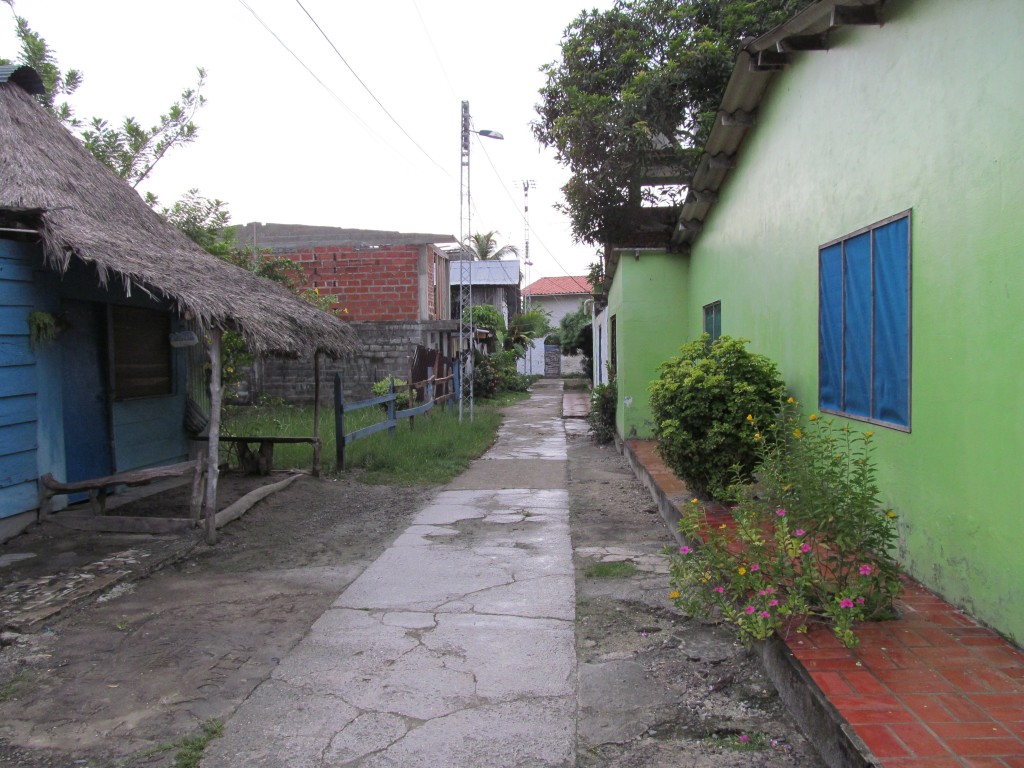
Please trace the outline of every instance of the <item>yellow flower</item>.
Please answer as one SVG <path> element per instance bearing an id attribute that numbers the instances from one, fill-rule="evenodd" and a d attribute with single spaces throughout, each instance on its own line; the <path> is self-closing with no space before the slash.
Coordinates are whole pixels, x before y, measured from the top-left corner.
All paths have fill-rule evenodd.
<path id="1" fill-rule="evenodd" d="M 674 591 L 669 593 L 668 598 L 672 600 L 678 599 L 681 595 L 682 594 L 678 591 Z"/>
<path id="2" fill-rule="evenodd" d="M 319 295 L 319 292 L 317 287 L 314 287 L 313 291 L 314 295 Z"/>
<path id="3" fill-rule="evenodd" d="M 792 404 L 795 403 L 795 399 L 791 396 L 787 398 L 787 402 L 788 404 Z"/>
<path id="4" fill-rule="evenodd" d="M 742 576 L 746 574 L 747 570 L 746 568 L 742 566 L 738 568 L 738 574 Z"/>
<path id="5" fill-rule="evenodd" d="M 816 420 L 817 419 L 817 415 L 816 414 L 812 414 L 809 416 L 809 420 L 812 421 Z"/>
<path id="6" fill-rule="evenodd" d="M 691 499 L 691 503 L 694 504 L 698 504 L 699 502 L 699 501 L 696 497 Z"/>
<path id="7" fill-rule="evenodd" d="M 225 370 L 228 373 L 232 373 L 234 370 L 235 369 L 231 366 L 227 366 L 226 365 Z"/>
<path id="8" fill-rule="evenodd" d="M 802 431 L 799 428 L 795 429 L 793 433 L 794 437 L 799 438 L 803 437 L 802 436 Z"/>
<path id="9" fill-rule="evenodd" d="M 759 441 L 761 438 L 761 437 L 760 433 L 755 433 L 754 438 L 755 441 Z"/>
<path id="10" fill-rule="evenodd" d="M 869 439 L 873 436 L 873 432 L 872 431 L 868 431 L 864 433 L 865 438 L 869 438 Z"/>
<path id="11" fill-rule="evenodd" d="M 746 417 L 746 420 L 751 422 L 754 420 L 752 414 L 748 414 Z"/>
<path id="12" fill-rule="evenodd" d="M 888 517 L 890 518 L 894 518 L 896 517 L 896 513 L 893 511 L 889 511 L 888 513 Z"/>
<path id="13" fill-rule="evenodd" d="M 344 314 L 348 314 L 349 312 L 349 310 L 347 308 L 347 307 L 342 310 Z"/>
<path id="14" fill-rule="evenodd" d="M 727 528 L 727 524 L 723 523 L 719 526 L 719 529 L 723 529 Z"/>

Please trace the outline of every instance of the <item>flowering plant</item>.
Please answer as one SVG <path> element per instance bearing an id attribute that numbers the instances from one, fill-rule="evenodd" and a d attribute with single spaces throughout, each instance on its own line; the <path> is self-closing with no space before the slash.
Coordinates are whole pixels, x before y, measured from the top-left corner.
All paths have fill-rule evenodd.
<path id="1" fill-rule="evenodd" d="M 880 506 L 871 453 L 873 432 L 858 432 L 812 413 L 807 419 L 800 416 L 797 403 L 789 397 L 773 423 L 760 428 L 755 418 L 749 420 L 750 430 L 771 437 L 760 441 L 754 483 L 742 485 L 739 503 L 725 515 L 714 518 L 696 497 L 683 511 L 680 529 L 687 541 L 702 543 L 672 558 L 672 585 L 679 595 L 675 602 L 694 616 L 716 612 L 738 627 L 744 639 L 765 639 L 794 620 L 804 629 L 808 617 L 826 621 L 845 645 L 854 647 L 858 642 L 852 628 L 856 621 L 887 616 L 900 589 L 898 566 L 891 554 L 895 543 L 895 513 Z"/>

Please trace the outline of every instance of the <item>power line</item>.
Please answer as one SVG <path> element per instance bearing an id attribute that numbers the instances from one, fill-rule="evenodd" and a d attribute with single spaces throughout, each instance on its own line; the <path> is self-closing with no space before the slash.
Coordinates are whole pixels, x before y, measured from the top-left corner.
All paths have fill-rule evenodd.
<path id="1" fill-rule="evenodd" d="M 421 25 L 433 51 L 436 60 L 447 84 L 452 97 L 457 100 L 459 100 L 447 71 L 445 68 L 436 46 L 417 3 L 416 0 L 412 0 L 413 7 L 415 9 Z"/>
<path id="2" fill-rule="evenodd" d="M 316 20 L 304 6 L 300 0 L 296 0 L 297 4 L 307 16 L 320 33 L 328 43 L 345 66 L 393 123 L 417 148 L 424 156 L 448 177 L 454 179 L 449 172 L 428 153 L 397 120 L 351 66 Z"/>

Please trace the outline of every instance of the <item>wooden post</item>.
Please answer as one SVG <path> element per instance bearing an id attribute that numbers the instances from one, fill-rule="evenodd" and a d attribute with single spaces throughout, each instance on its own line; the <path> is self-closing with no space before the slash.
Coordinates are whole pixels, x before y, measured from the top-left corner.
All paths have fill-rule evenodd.
<path id="1" fill-rule="evenodd" d="M 216 504 L 219 467 L 219 435 L 221 412 L 222 386 L 221 388 L 222 349 L 221 344 L 222 330 L 214 328 L 210 332 L 211 341 L 209 350 L 210 362 L 210 410 L 206 492 L 204 505 L 206 540 L 207 544 L 212 545 L 216 544 Z"/>
<path id="2" fill-rule="evenodd" d="M 345 458 L 344 404 L 341 373 L 337 372 L 334 378 L 335 435 L 336 445 L 336 467 L 337 471 L 344 471 Z"/>
<path id="3" fill-rule="evenodd" d="M 396 395 L 393 375 L 389 375 L 389 391 L 390 399 L 387 404 L 387 419 L 389 423 L 389 434 L 393 436 L 396 430 Z M 410 419 L 410 426 L 413 420 Z"/>
<path id="4" fill-rule="evenodd" d="M 462 402 L 461 361 L 457 358 L 453 362 L 451 372 L 453 377 L 452 382 L 454 399 L 458 401 L 460 418 L 461 422 Z M 451 410 L 454 411 L 454 403 L 453 401 Z"/>
<path id="5" fill-rule="evenodd" d="M 313 461 L 312 474 L 315 478 L 320 476 L 320 362 L 320 351 L 314 351 L 314 395 L 313 418 Z"/>
<path id="6" fill-rule="evenodd" d="M 433 403 L 434 397 L 434 369 L 432 366 L 428 366 L 427 371 L 427 381 L 424 392 L 425 396 L 425 402 Z M 427 412 L 429 415 L 432 411 L 432 407 Z"/>

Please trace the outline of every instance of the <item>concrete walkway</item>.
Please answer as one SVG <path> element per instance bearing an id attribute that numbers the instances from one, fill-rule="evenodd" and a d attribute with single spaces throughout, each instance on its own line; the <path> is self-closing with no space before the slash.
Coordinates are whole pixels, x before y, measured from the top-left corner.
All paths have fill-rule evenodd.
<path id="1" fill-rule="evenodd" d="M 574 642 L 575 594 L 566 484 L 566 445 L 561 417 L 561 381 L 540 381 L 534 387 L 531 400 L 510 409 L 493 448 L 435 496 L 385 553 L 348 587 L 279 666 L 227 722 L 224 736 L 211 743 L 202 764 L 205 768 L 339 766 L 572 766 L 575 761 L 576 665 Z"/>

